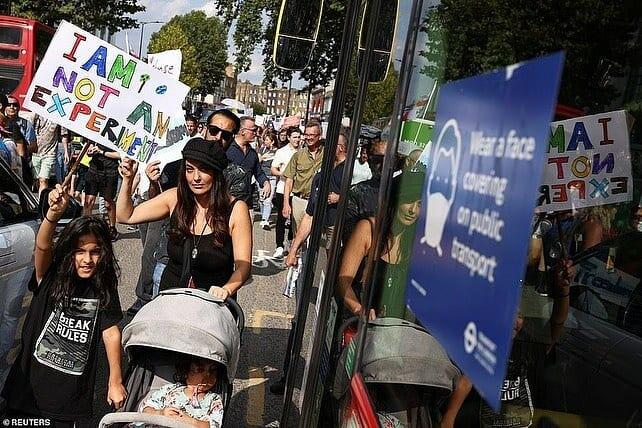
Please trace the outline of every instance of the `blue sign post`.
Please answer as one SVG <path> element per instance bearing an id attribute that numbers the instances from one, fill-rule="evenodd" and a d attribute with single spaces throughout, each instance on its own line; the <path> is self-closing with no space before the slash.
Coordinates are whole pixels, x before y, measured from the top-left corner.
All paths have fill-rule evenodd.
<path id="1" fill-rule="evenodd" d="M 521 293 L 520 282 L 524 276 L 531 221 L 533 216 L 563 65 L 563 53 L 517 64 L 485 74 L 450 83 L 441 87 L 431 154 L 427 165 L 422 210 L 415 238 L 407 292 L 408 306 L 444 347 L 492 407 L 499 411 L 501 389 L 511 348 L 513 326 Z"/>

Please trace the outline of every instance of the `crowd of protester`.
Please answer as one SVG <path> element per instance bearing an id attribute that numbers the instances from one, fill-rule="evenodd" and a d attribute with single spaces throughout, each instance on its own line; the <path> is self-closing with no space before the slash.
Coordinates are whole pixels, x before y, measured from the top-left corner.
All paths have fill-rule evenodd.
<path id="1" fill-rule="evenodd" d="M 102 145 L 87 141 L 47 119 L 36 116 L 32 121 L 17 116 L 21 106 L 15 98 L 0 97 L 0 156 L 23 181 L 47 200 L 36 240 L 34 277 L 31 286 L 34 296 L 24 325 L 22 347 L 2 392 L 8 406 L 8 415 L 50 418 L 58 426 L 73 426 L 74 421 L 90 416 L 92 389 L 95 381 L 98 337 L 104 342 L 109 368 L 108 402 L 118 409 L 127 397 L 121 366 L 121 335 L 118 324 L 123 317 L 118 293 L 119 269 L 112 242 L 118 238 L 117 223 L 138 227 L 143 248 L 136 290 L 137 301 L 127 312 L 133 315 L 162 291 L 177 287 L 199 288 L 220 299 L 233 299 L 251 277 L 254 222 L 265 231 L 274 231 L 274 259 L 283 261 L 284 268 L 300 264 L 318 203 L 325 206 L 323 232 L 328 250 L 332 240 L 339 201 L 347 197 L 343 233 L 339 240 L 343 247 L 336 294 L 344 306 L 344 317 L 363 314 L 366 306 L 360 301 L 364 266 L 372 251 L 378 195 L 387 143 L 377 138 L 359 148 L 348 193 L 340 192 L 351 130 L 342 129 L 336 142 L 328 195 L 320 201 L 320 174 L 326 146 L 320 122 L 313 121 L 277 130 L 259 127 L 253 117 L 240 117 L 225 108 L 214 112 L 201 124 L 191 115 L 185 119 L 189 139 L 182 150 L 182 158 L 163 166 L 157 160 L 140 169 L 137 163 Z M 389 282 L 376 291 L 369 318 L 392 317 L 417 322 L 405 305 L 405 285 L 415 222 L 419 216 L 423 177 L 415 167 L 419 152 L 394 162 L 395 176 L 383 248 L 375 257 L 378 276 Z M 181 379 L 145 402 L 144 412 L 180 417 L 161 403 L 168 401 L 189 403 L 182 388 L 198 377 L 210 387 L 200 392 L 213 411 L 190 414 L 193 421 L 220 421 L 221 402 L 211 389 L 220 373 L 203 360 L 183 361 Z M 565 243 L 567 255 L 597 244 L 607 237 L 613 214 L 601 208 L 584 211 L 582 217 L 572 217 L 574 232 L 565 236 L 584 236 L 583 242 Z M 51 328 L 52 322 L 63 325 L 80 312 L 93 314 L 90 336 L 80 340 L 71 362 L 65 366 L 43 342 L 54 343 L 63 329 Z M 574 274 L 566 258 L 556 265 L 534 256 L 529 265 L 548 263 L 556 276 L 556 313 L 562 323 L 568 311 L 568 286 Z M 472 385 L 464 376 L 453 381 L 457 386 L 444 413 L 444 426 L 450 426 Z M 83 217 L 73 220 L 54 243 L 54 231 L 73 197 L 83 208 Z M 283 376 L 269 387 L 273 393 L 282 395 L 288 366 L 285 358 Z M 551 254 L 543 246 L 561 239 L 533 240 L 534 254 Z M 65 180 L 67 170 L 76 160 L 80 163 L 71 181 Z M 83 159 L 77 159 L 84 143 L 91 145 Z M 144 178 L 150 187 L 139 188 Z"/>

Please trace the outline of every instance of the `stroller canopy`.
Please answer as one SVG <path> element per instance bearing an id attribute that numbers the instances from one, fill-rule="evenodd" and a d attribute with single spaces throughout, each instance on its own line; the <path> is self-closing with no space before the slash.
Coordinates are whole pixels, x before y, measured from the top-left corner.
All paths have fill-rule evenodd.
<path id="1" fill-rule="evenodd" d="M 460 372 L 454 365 L 441 345 L 422 327 L 407 321 L 395 318 L 379 318 L 371 322 L 367 332 L 368 336 L 365 345 L 362 361 L 362 373 L 365 383 L 390 383 L 423 386 L 443 389 L 449 391 L 453 391 Z"/>
<path id="2" fill-rule="evenodd" d="M 235 319 L 223 301 L 202 290 L 181 288 L 164 291 L 156 298 L 141 308 L 134 318 L 123 330 L 122 339 L 125 350 L 130 353 L 133 347 L 148 347 L 167 350 L 205 358 L 224 364 L 229 382 L 233 382 L 239 358 L 240 334 Z"/>

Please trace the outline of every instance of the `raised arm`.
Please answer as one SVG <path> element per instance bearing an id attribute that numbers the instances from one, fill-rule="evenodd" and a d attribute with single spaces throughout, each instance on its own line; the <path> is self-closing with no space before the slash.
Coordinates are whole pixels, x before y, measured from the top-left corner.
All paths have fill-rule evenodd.
<path id="1" fill-rule="evenodd" d="M 48 200 L 49 208 L 39 228 L 36 239 L 34 257 L 34 264 L 37 284 L 39 284 L 50 266 L 53 259 L 53 238 L 56 226 L 58 222 L 63 215 L 69 203 L 70 197 L 67 187 L 63 188 L 59 183 L 48 195 Z"/>
<path id="2" fill-rule="evenodd" d="M 133 189 L 133 178 L 136 173 L 137 165 L 132 159 L 124 159 L 121 163 L 121 170 L 123 179 L 119 195 L 116 202 L 116 213 L 117 221 L 124 224 L 136 224 L 158 220 L 166 218 L 170 215 L 171 211 L 176 204 L 177 198 L 176 189 L 171 189 L 164 192 L 158 196 L 134 207 L 131 197 Z"/>

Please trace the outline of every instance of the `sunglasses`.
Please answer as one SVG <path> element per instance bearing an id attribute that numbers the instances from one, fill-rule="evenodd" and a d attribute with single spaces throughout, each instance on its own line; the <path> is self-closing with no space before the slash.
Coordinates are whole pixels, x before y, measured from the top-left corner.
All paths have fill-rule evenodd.
<path id="1" fill-rule="evenodd" d="M 208 125 L 208 131 L 211 136 L 215 136 L 220 133 L 220 137 L 223 141 L 227 142 L 231 141 L 234 135 L 231 131 L 224 130 L 215 125 Z"/>
<path id="2" fill-rule="evenodd" d="M 8 102 L 7 107 L 19 108 L 20 106 L 17 102 L 15 103 L 9 103 Z"/>

